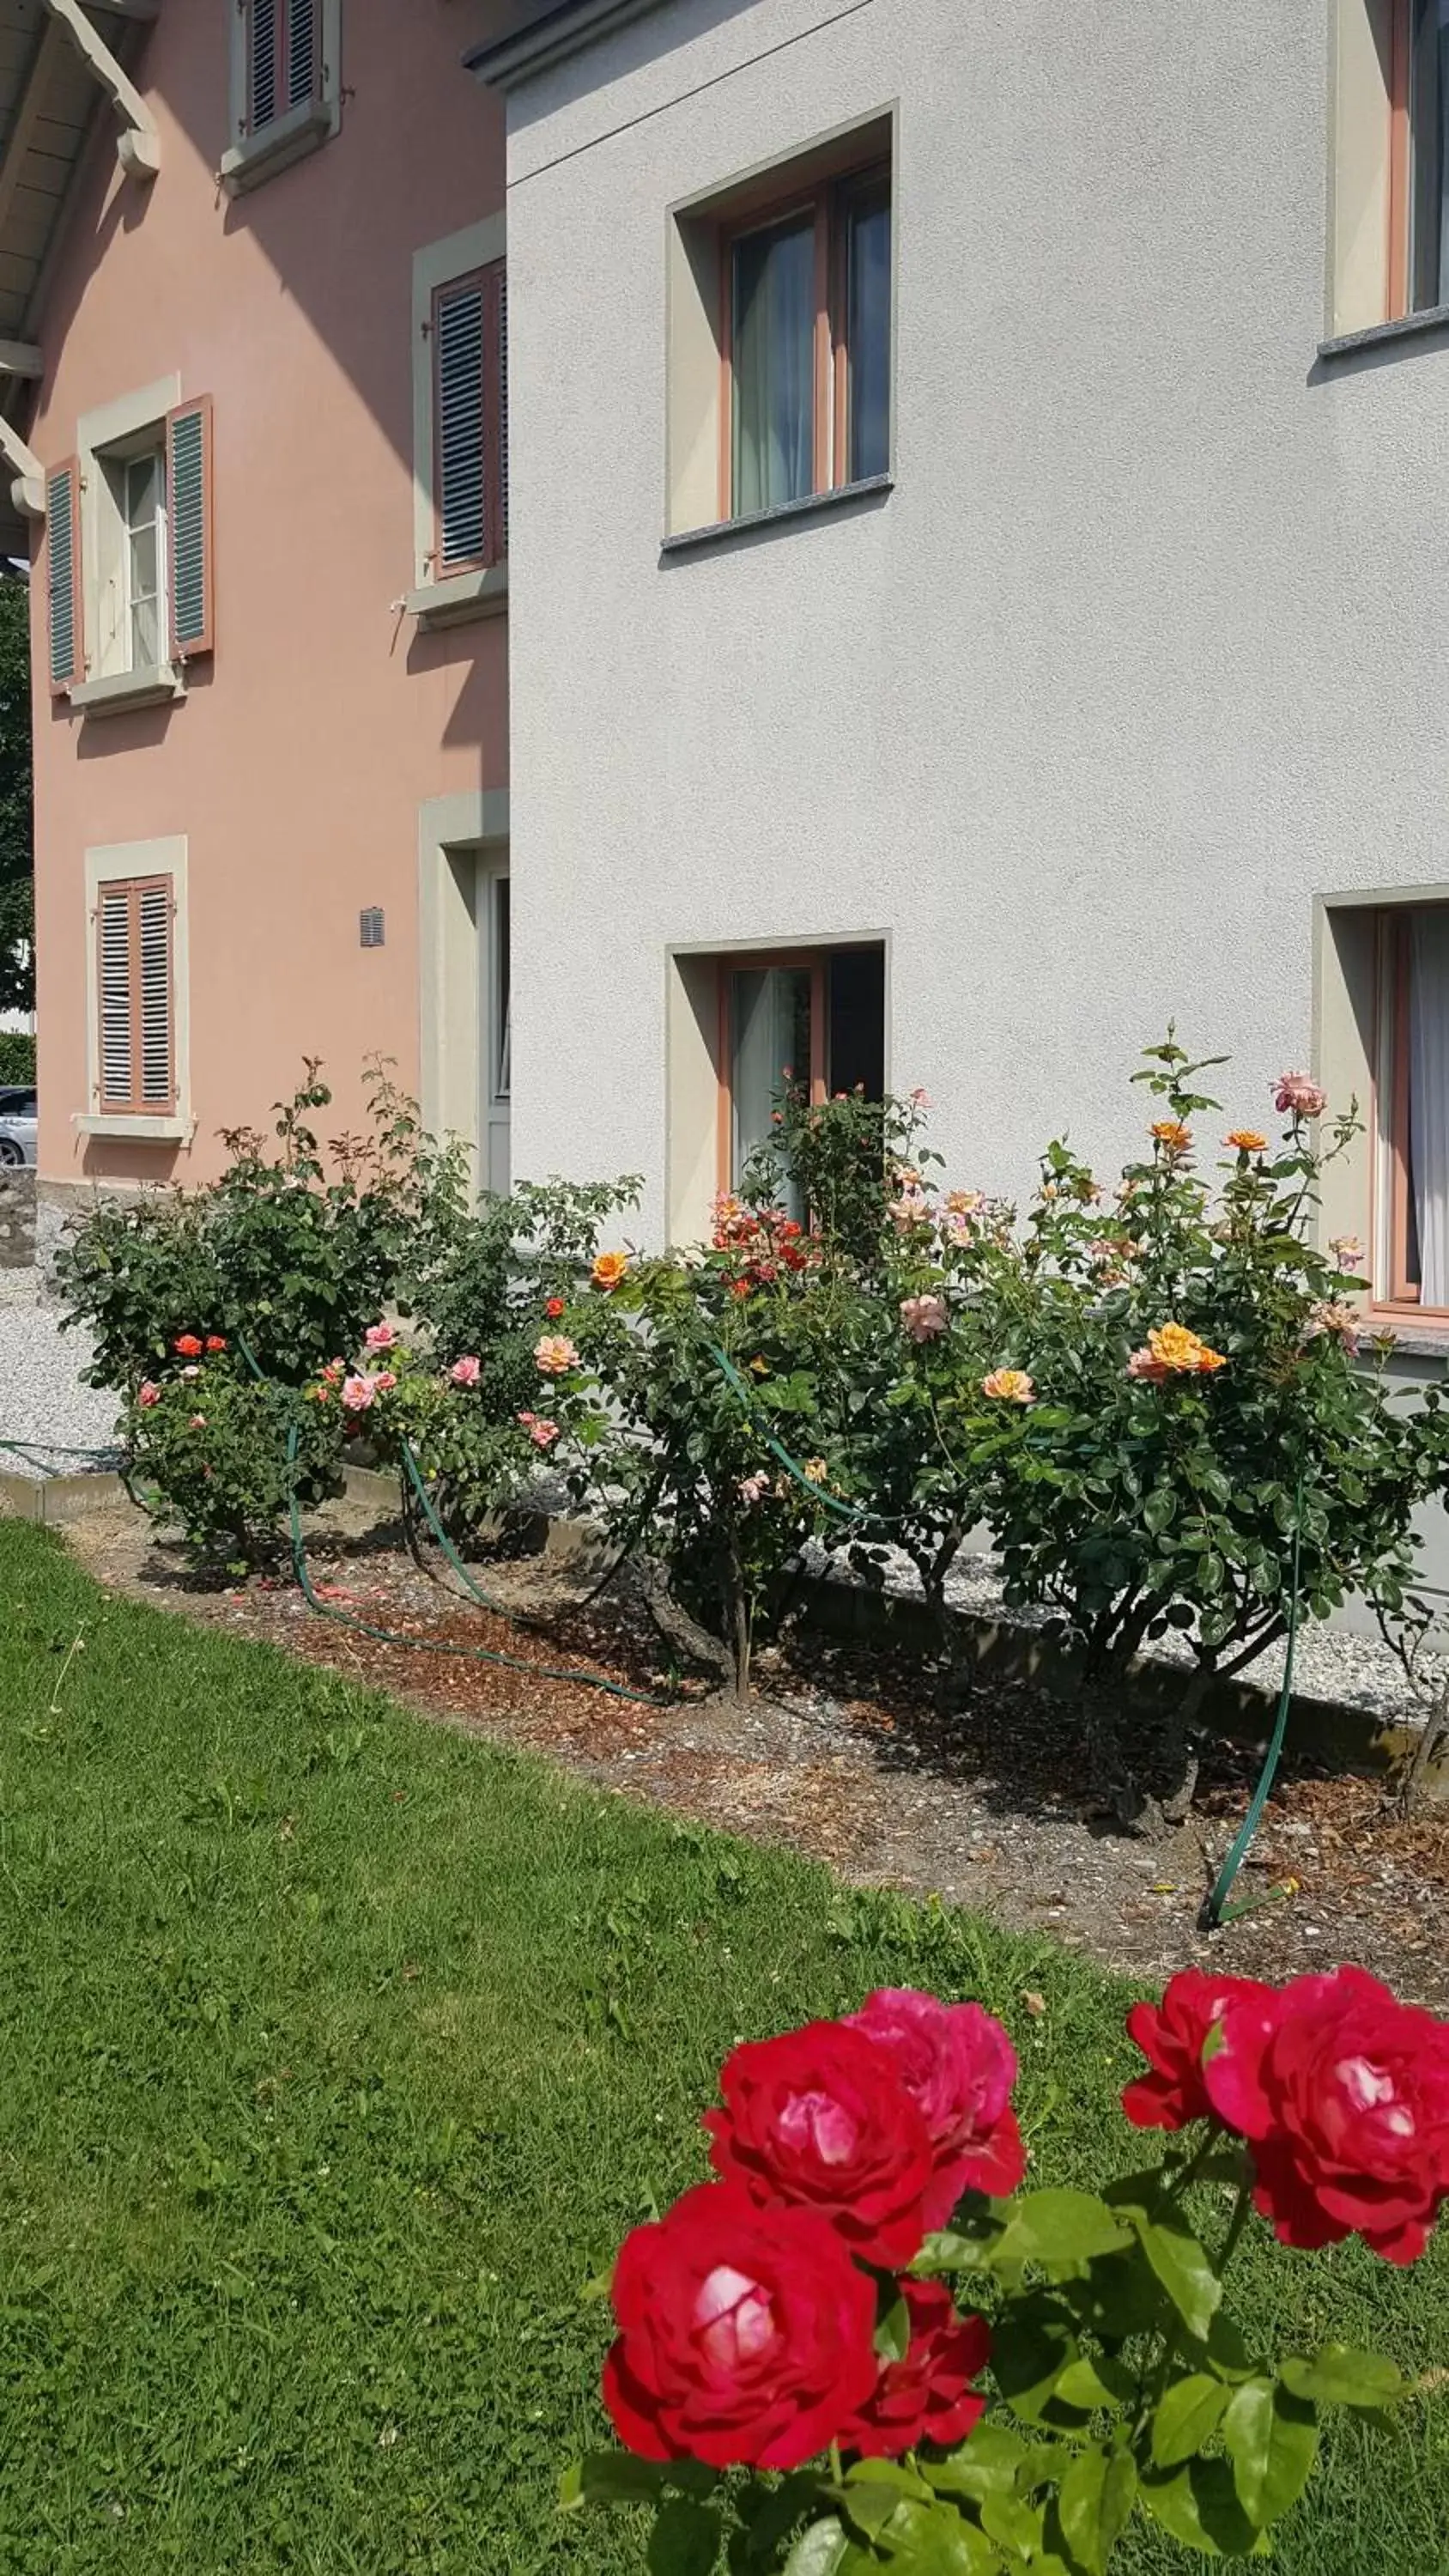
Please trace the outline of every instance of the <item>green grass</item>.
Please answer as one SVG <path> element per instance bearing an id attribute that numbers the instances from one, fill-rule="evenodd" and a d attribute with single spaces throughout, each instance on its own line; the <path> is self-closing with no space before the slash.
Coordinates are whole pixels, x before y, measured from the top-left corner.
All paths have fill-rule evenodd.
<path id="1" fill-rule="evenodd" d="M 643 2564 L 635 2525 L 555 2515 L 558 2469 L 603 2432 L 593 2393 L 608 2316 L 582 2295 L 624 2229 L 704 2171 L 697 2117 L 730 2040 L 850 2006 L 882 1980 L 977 1994 L 1009 2022 L 1023 2053 L 1022 2106 L 1044 2178 L 1089 2181 L 1126 2150 L 1108 2091 L 1127 2071 L 1120 1988 L 1058 1951 L 959 1917 L 843 1895 L 820 1869 L 678 1826 L 426 1723 L 334 1677 L 103 1597 L 40 1532 L 0 1524 L 0 2569 L 43 2576 L 438 2570 L 618 2576 Z M 1285 2528 L 1278 2564 L 1292 2576 L 1442 2576 L 1449 2567 L 1449 2406 L 1441 2400 L 1388 2436 L 1340 2418 L 1311 2502 Z M 1238 2294 L 1263 2332 L 1383 2342 L 1410 2369 L 1449 2359 L 1449 2262 L 1437 2256 L 1406 2279 L 1352 2247 L 1311 2262 L 1254 2246 Z M 1145 2532 L 1119 2561 L 1136 2576 L 1197 2564 Z M 1048 1999 L 1039 2022 L 1020 2008 L 1027 1986 Z"/>

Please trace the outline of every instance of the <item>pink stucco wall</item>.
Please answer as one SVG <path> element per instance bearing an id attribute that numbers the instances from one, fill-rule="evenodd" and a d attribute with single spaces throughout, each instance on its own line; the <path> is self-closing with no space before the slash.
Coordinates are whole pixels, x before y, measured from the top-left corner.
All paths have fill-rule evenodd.
<path id="1" fill-rule="evenodd" d="M 41 1178 L 204 1178 L 218 1167 L 217 1127 L 265 1117 L 308 1053 L 322 1056 L 337 1099 L 328 1131 L 356 1122 L 362 1057 L 381 1047 L 415 1086 L 418 1060 L 417 816 L 425 797 L 507 785 L 506 619 L 423 636 L 397 605 L 413 579 L 411 277 L 413 251 L 502 208 L 503 140 L 500 106 L 461 67 L 461 55 L 508 16 L 489 0 L 344 0 L 342 131 L 309 158 L 233 203 L 213 176 L 229 136 L 226 0 L 165 0 L 137 73 L 161 127 L 162 171 L 149 191 L 119 175 L 105 118 L 75 204 L 42 329 L 45 393 L 31 441 L 47 467 L 74 450 L 78 414 L 179 370 L 183 394 L 214 397 L 216 649 L 177 706 L 85 721 L 47 693 L 44 597 L 34 598 Z M 84 1008 L 89 956 L 83 874 L 87 846 L 184 833 L 188 839 L 193 1143 L 189 1149 L 81 1139 L 72 1118 L 89 1107 Z M 359 947 L 358 908 L 386 907 L 386 945 Z"/>

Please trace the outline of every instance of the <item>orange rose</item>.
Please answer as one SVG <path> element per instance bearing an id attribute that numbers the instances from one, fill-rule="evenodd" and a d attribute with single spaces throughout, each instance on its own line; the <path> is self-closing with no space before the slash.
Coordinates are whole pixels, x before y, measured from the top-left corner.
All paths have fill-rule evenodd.
<path id="1" fill-rule="evenodd" d="M 1152 1359 L 1160 1368 L 1172 1373 L 1212 1373 L 1226 1364 L 1224 1356 L 1215 1352 L 1188 1328 L 1173 1321 L 1149 1332 L 1148 1345 Z"/>
<path id="2" fill-rule="evenodd" d="M 1249 1154 L 1262 1152 L 1266 1148 L 1267 1138 L 1261 1132 L 1249 1129 L 1233 1129 L 1223 1140 L 1226 1147 L 1240 1153 Z"/>
<path id="3" fill-rule="evenodd" d="M 1191 1147 L 1191 1131 L 1185 1124 L 1174 1120 L 1164 1120 L 1153 1124 L 1151 1134 L 1169 1157 L 1185 1155 Z"/>
<path id="4" fill-rule="evenodd" d="M 629 1267 L 628 1257 L 622 1250 L 599 1253 L 593 1261 L 591 1275 L 594 1286 L 606 1292 L 616 1287 L 624 1277 Z"/>

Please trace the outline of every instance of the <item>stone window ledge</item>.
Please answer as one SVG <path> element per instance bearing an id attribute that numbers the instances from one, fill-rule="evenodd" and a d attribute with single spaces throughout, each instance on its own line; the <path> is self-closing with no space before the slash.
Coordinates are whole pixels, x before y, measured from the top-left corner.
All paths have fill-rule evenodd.
<path id="1" fill-rule="evenodd" d="M 660 554 L 667 558 L 684 551 L 716 546 L 873 497 L 884 497 L 893 490 L 894 475 L 887 473 L 871 476 L 825 491 L 813 493 L 770 507 L 665 536 L 661 541 Z"/>
<path id="2" fill-rule="evenodd" d="M 75 1114 L 73 1123 L 78 1133 L 89 1138 L 158 1143 L 189 1143 L 194 1133 L 194 1122 L 189 1119 L 170 1115 L 160 1116 L 117 1114 Z"/>
<path id="3" fill-rule="evenodd" d="M 75 683 L 68 692 L 70 704 L 85 716 L 93 719 L 175 701 L 185 695 L 184 673 L 178 665 L 168 662 Z"/>
<path id="4" fill-rule="evenodd" d="M 1382 347 L 1391 348 L 1396 344 L 1415 341 L 1429 335 L 1449 333 L 1449 304 L 1442 304 L 1392 320 L 1328 338 L 1318 344 L 1317 356 L 1323 362 Z"/>
<path id="5" fill-rule="evenodd" d="M 307 101 L 271 122 L 259 133 L 244 137 L 222 154 L 219 176 L 228 194 L 236 197 L 263 183 L 319 148 L 336 130 L 336 109 L 329 101 Z"/>
<path id="6" fill-rule="evenodd" d="M 439 629 L 499 613 L 507 608 L 508 568 L 506 561 L 480 570 L 457 575 L 416 588 L 406 595 L 405 608 L 423 630 Z"/>

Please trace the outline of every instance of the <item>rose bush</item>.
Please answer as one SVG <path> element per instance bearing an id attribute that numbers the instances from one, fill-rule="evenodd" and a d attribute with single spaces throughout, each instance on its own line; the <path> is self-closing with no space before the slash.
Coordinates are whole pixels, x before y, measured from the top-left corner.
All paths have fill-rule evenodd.
<path id="1" fill-rule="evenodd" d="M 650 2576 L 707 2576 L 724 2555 L 734 2576 L 865 2576 L 878 2565 L 900 2576 L 1102 2576 L 1135 2513 L 1204 2555 L 1259 2555 L 1312 2476 L 1325 2408 L 1384 2408 L 1406 2391 L 1391 2361 L 1337 2346 L 1274 2358 L 1226 2315 L 1223 2280 L 1255 2203 L 1287 2245 L 1322 2245 L 1352 2232 L 1396 2264 L 1416 2259 L 1449 2192 L 1449 2025 L 1403 2004 L 1360 1970 L 1270 1986 L 1190 1971 L 1128 2020 L 1150 2067 L 1122 2096 L 1133 2124 L 1173 2133 L 1160 2165 L 1124 2175 L 1104 2196 L 1048 2187 L 991 2194 L 956 2175 L 949 2209 L 932 2208 L 929 2175 L 1001 2131 L 1016 2063 L 1006 2032 L 979 2008 L 901 1992 L 873 1995 L 856 2015 L 737 2047 L 721 2071 L 723 2109 L 705 2115 L 721 2176 L 624 2240 L 612 2282 L 617 2334 L 603 2368 L 603 2401 L 625 2451 L 593 2455 L 564 2480 L 564 2504 L 651 2502 Z M 1230 2188 L 1234 2202 L 1216 2254 L 1204 2243 L 1201 2217 Z M 945 2284 L 970 2280 L 964 2311 Z"/>

